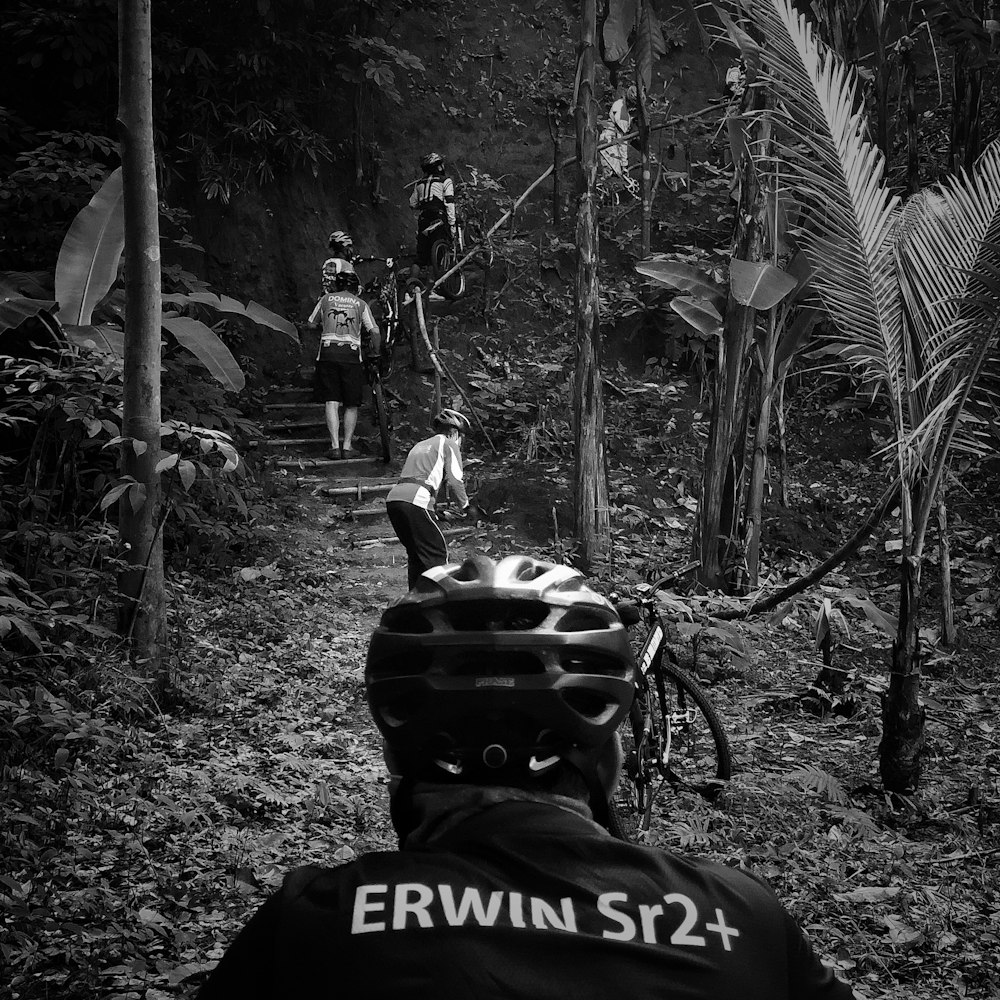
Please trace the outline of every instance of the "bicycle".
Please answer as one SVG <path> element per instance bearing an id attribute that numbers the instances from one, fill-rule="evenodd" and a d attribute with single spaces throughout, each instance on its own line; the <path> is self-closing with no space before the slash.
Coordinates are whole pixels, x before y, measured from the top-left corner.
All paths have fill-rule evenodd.
<path id="1" fill-rule="evenodd" d="M 378 427 L 382 459 L 383 463 L 390 463 L 392 455 L 391 423 L 382 381 L 383 377 L 381 369 L 382 357 L 364 359 L 364 366 L 366 377 L 371 390 L 376 423 Z"/>
<path id="2" fill-rule="evenodd" d="M 401 340 L 405 339 L 406 330 L 400 319 L 399 290 L 398 275 L 395 269 L 395 258 L 370 256 L 355 259 L 355 263 L 383 262 L 385 266 L 382 271 L 363 285 L 361 291 L 371 305 L 376 306 L 379 314 L 378 319 L 383 338 L 383 347 L 379 362 L 381 379 L 387 379 L 391 373 L 395 349 Z"/>
<path id="3" fill-rule="evenodd" d="M 624 751 L 623 773 L 609 810 L 609 827 L 612 833 L 624 840 L 645 840 L 650 826 L 653 804 L 667 783 L 675 793 L 689 790 L 713 802 L 731 775 L 732 759 L 727 734 L 707 694 L 694 677 L 671 660 L 666 640 L 666 625 L 655 594 L 692 567 L 687 567 L 654 583 L 647 593 L 633 600 L 615 604 L 626 626 L 645 623 L 647 631 L 637 658 L 639 669 L 636 694 L 630 713 L 619 729 Z"/>
<path id="4" fill-rule="evenodd" d="M 438 279 L 452 268 L 464 253 L 464 227 L 460 220 L 456 222 L 454 241 L 450 237 L 447 224 L 444 220 L 438 220 L 425 231 L 431 235 L 431 248 L 430 253 L 431 267 L 436 289 L 447 298 L 455 300 L 462 297 L 466 290 L 466 279 L 461 267 L 439 284 Z"/>

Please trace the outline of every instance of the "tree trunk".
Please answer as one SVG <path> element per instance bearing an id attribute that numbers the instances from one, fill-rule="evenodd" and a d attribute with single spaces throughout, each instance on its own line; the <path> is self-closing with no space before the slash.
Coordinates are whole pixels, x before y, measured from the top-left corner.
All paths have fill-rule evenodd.
<path id="1" fill-rule="evenodd" d="M 892 647 L 889 686 L 882 700 L 883 735 L 880 745 L 880 774 L 884 788 L 890 793 L 911 794 L 919 784 L 924 736 L 924 710 L 919 701 L 921 658 L 919 631 L 919 617 L 921 590 L 919 557 L 905 554 L 901 562 L 900 583 L 900 612 L 897 634 Z"/>
<path id="2" fill-rule="evenodd" d="M 961 169 L 971 171 L 981 149 L 982 68 L 971 64 L 974 53 L 968 45 L 955 49 L 954 58 L 952 110 L 950 138 L 950 155 L 952 171 L 956 172 Z"/>
<path id="3" fill-rule="evenodd" d="M 768 333 L 761 355 L 759 402 L 756 424 L 745 522 L 747 542 L 747 585 L 750 590 L 756 589 L 758 582 L 764 482 L 767 469 L 767 447 L 774 382 L 774 359 L 777 346 L 779 328 L 776 321 L 776 310 L 771 308 L 768 319 Z"/>
<path id="4" fill-rule="evenodd" d="M 911 195 L 920 190 L 919 169 L 918 126 L 915 92 L 916 71 L 913 56 L 913 39 L 908 36 L 900 39 L 899 46 L 905 103 L 907 130 L 907 194 Z"/>
<path id="5" fill-rule="evenodd" d="M 748 381 L 748 353 L 753 342 L 756 310 L 738 303 L 730 291 L 718 353 L 716 369 L 709 381 L 712 404 L 709 434 L 704 460 L 696 555 L 700 560 L 699 581 L 711 590 L 725 587 L 727 566 L 732 545 L 731 528 L 738 523 L 742 499 Z M 737 169 L 740 185 L 740 199 L 737 207 L 732 256 L 749 261 L 761 261 L 763 248 L 766 202 L 749 153 L 745 151 Z M 759 111 L 764 93 L 757 88 L 747 88 L 745 101 Z"/>
<path id="6" fill-rule="evenodd" d="M 560 173 L 559 168 L 562 157 L 561 152 L 561 137 L 559 131 L 559 122 L 558 117 L 551 106 L 547 106 L 547 118 L 550 135 L 553 146 L 552 193 L 552 219 L 554 225 L 559 225 L 562 220 L 561 204 L 562 198 L 560 187 Z"/>
<path id="7" fill-rule="evenodd" d="M 353 139 L 353 152 L 355 172 L 355 185 L 360 189 L 364 184 L 364 153 L 363 130 L 363 104 L 365 83 L 359 82 L 356 86 L 354 98 L 353 113 L 354 120 Z"/>
<path id="8" fill-rule="evenodd" d="M 887 36 L 887 5 L 879 0 L 872 0 L 871 6 L 874 32 L 876 142 L 888 166 L 891 154 L 889 138 L 889 62 L 886 56 Z"/>
<path id="9" fill-rule="evenodd" d="M 610 539 L 607 477 L 604 448 L 604 419 L 601 368 L 601 337 L 599 321 L 597 212 L 594 195 L 597 169 L 597 132 L 593 101 L 595 70 L 596 0 L 582 0 L 578 101 L 575 110 L 578 166 L 577 267 L 575 298 L 577 352 L 574 407 L 575 427 L 575 524 L 582 560 L 586 566 L 607 551 Z"/>
<path id="10" fill-rule="evenodd" d="M 641 161 L 641 257 L 644 259 L 649 257 L 651 249 L 652 190 L 650 164 L 650 134 L 647 104 L 647 96 L 640 72 L 639 61 L 636 59 L 635 75 L 638 109 L 638 127 Z"/>
<path id="11" fill-rule="evenodd" d="M 778 431 L 779 449 L 780 502 L 782 507 L 787 509 L 790 505 L 788 489 L 788 468 L 786 422 L 785 399 L 785 387 L 787 372 L 783 372 L 779 378 L 776 414 Z"/>
<path id="12" fill-rule="evenodd" d="M 120 575 L 120 631 L 131 638 L 131 656 L 145 674 L 163 683 L 163 649 L 166 619 L 160 522 L 162 499 L 159 473 L 155 470 L 160 451 L 161 400 L 160 389 L 161 290 L 157 184 L 153 135 L 151 35 L 151 0 L 119 0 L 119 62 L 120 70 L 119 117 L 124 193 L 124 275 L 126 311 L 122 434 L 141 445 L 137 448 L 128 443 L 123 448 L 123 475 L 133 477 L 139 485 L 120 501 L 120 533 L 126 547 L 128 567 Z"/>
<path id="13" fill-rule="evenodd" d="M 942 592 L 941 597 L 942 630 L 941 637 L 942 643 L 947 647 L 953 647 L 956 640 L 950 554 L 950 543 L 947 514 L 947 504 L 942 492 L 938 505 L 939 548 Z"/>

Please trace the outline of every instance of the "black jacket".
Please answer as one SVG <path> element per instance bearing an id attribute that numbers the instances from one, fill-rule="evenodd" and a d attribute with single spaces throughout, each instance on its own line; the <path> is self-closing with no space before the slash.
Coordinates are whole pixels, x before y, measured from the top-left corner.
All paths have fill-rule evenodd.
<path id="1" fill-rule="evenodd" d="M 371 854 L 336 869 L 309 867 L 290 873 L 281 890 L 262 906 L 234 942 L 200 994 L 200 999 L 308 998 L 495 998 L 499 1000 L 605 1000 L 610 997 L 666 997 L 682 1000 L 850 1000 L 853 992 L 820 963 L 800 930 L 768 887 L 745 872 L 616 840 L 591 820 L 558 806 L 533 801 L 506 801 L 481 810 L 424 842 L 411 837 L 401 852 Z"/>

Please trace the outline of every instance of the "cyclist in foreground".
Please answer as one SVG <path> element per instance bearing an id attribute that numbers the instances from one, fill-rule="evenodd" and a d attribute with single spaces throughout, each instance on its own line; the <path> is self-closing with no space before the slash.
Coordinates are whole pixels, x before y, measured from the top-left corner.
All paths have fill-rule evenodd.
<path id="1" fill-rule="evenodd" d="M 316 360 L 315 400 L 324 402 L 326 422 L 331 442 L 330 456 L 335 459 L 349 459 L 356 456 L 353 440 L 365 380 L 362 354 L 363 348 L 377 357 L 380 349 L 380 333 L 368 305 L 359 295 L 359 282 L 353 266 L 341 259 L 330 258 L 323 266 L 324 293 L 318 300 L 309 318 L 310 325 L 322 324 L 322 332 Z M 341 408 L 343 408 L 343 446 L 340 445 Z M 362 343 L 363 330 L 368 336 L 367 348 Z"/>
<path id="2" fill-rule="evenodd" d="M 370 642 L 365 673 L 366 694 L 391 774 L 391 815 L 401 850 L 369 854 L 338 868 L 306 867 L 293 871 L 235 939 L 200 994 L 201 1000 L 291 997 L 457 998 L 484 1000 L 605 1000 L 609 997 L 673 996 L 689 1000 L 850 1000 L 853 992 L 819 962 L 802 933 L 768 887 L 748 874 L 721 865 L 614 839 L 601 825 L 622 763 L 616 731 L 633 698 L 635 666 L 625 630 L 612 605 L 586 587 L 576 570 L 518 555 L 494 561 L 481 556 L 427 571 L 408 595 L 385 610 Z"/>
<path id="3" fill-rule="evenodd" d="M 417 212 L 416 263 L 422 266 L 431 266 L 431 249 L 435 240 L 446 236 L 453 247 L 456 240 L 456 217 L 454 184 L 451 178 L 446 176 L 444 161 L 440 154 L 431 151 L 421 158 L 420 165 L 424 175 L 415 185 L 409 200 L 410 208 Z"/>
<path id="4" fill-rule="evenodd" d="M 462 435 L 471 427 L 468 418 L 456 410 L 447 408 L 440 411 L 432 420 L 434 435 L 417 443 L 409 450 L 398 481 L 386 497 L 386 512 L 395 533 L 407 552 L 408 562 L 408 587 L 413 587 L 423 571 L 445 564 L 448 558 L 447 543 L 433 514 L 438 489 L 445 480 L 458 506 L 460 516 L 469 509 L 470 503 L 464 484 L 464 473 L 461 454 Z"/>

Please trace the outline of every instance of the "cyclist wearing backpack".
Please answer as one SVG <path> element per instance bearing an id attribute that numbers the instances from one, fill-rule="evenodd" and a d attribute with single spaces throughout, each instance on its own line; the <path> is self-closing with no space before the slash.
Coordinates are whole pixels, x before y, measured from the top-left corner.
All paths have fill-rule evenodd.
<path id="1" fill-rule="evenodd" d="M 332 258 L 324 263 L 323 274 L 324 294 L 318 300 L 309 318 L 310 325 L 322 324 L 322 332 L 316 360 L 315 399 L 325 403 L 326 422 L 331 441 L 331 458 L 348 459 L 357 456 L 353 446 L 353 438 L 364 386 L 363 347 L 367 356 L 379 354 L 380 332 L 368 305 L 358 294 L 359 281 L 352 265 L 342 259 Z M 343 447 L 339 444 L 341 406 L 343 409 Z M 368 345 L 362 345 L 362 330 L 368 333 Z"/>
<path id="2" fill-rule="evenodd" d="M 394 531 L 406 550 L 408 559 L 408 587 L 412 587 L 425 569 L 446 563 L 448 555 L 447 543 L 433 514 L 433 510 L 439 487 L 446 481 L 462 512 L 466 512 L 470 504 L 464 485 L 464 475 L 460 448 L 462 436 L 470 427 L 468 419 L 455 409 L 443 409 L 432 420 L 434 435 L 415 444 L 408 453 L 399 480 L 386 497 L 386 511 Z"/>
<path id="3" fill-rule="evenodd" d="M 622 763 L 617 728 L 627 715 L 634 692 L 635 664 L 626 631 L 611 603 L 587 588 L 577 570 L 524 556 L 478 557 L 426 571 L 408 595 L 385 610 L 370 640 L 364 678 L 370 712 L 383 737 L 390 782 L 391 815 L 401 850 L 370 853 L 339 867 L 299 867 L 252 917 L 203 988 L 199 1000 L 262 1000 L 279 997 L 468 998 L 483 1000 L 604 1000 L 610 997 L 677 997 L 686 1000 L 850 1000 L 853 992 L 816 958 L 802 932 L 763 881 L 720 864 L 614 839 L 602 826 Z"/>
<path id="4" fill-rule="evenodd" d="M 409 200 L 410 208 L 417 212 L 416 262 L 424 267 L 431 264 L 431 247 L 436 239 L 445 238 L 454 246 L 456 239 L 456 218 L 454 185 L 452 179 L 446 176 L 443 158 L 437 152 L 429 152 L 421 158 L 420 165 L 424 175 L 415 185 Z"/>

